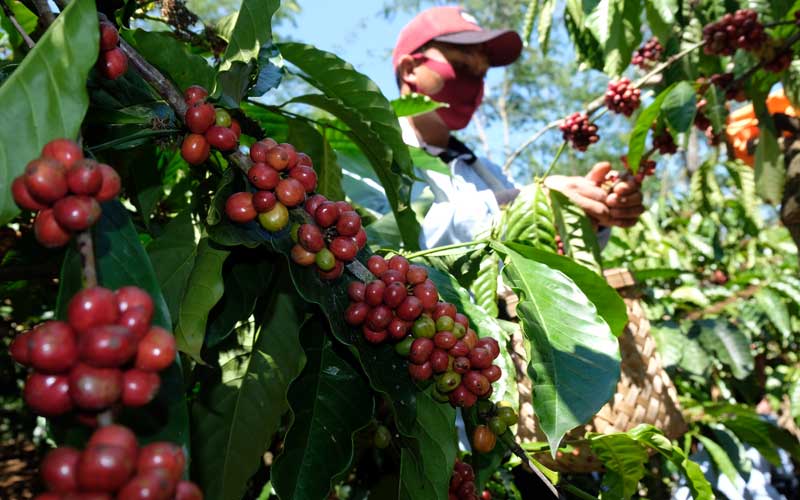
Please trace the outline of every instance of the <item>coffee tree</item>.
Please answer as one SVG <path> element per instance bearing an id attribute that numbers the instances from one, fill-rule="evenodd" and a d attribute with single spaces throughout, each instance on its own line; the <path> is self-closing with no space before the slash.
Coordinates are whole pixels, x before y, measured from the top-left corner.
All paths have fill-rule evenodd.
<path id="1" fill-rule="evenodd" d="M 300 42 L 274 42 L 270 22 L 279 7 L 278 0 L 244 0 L 239 11 L 215 25 L 205 24 L 181 2 L 142 3 L 55 2 L 3 1 L 2 25 L 11 50 L 0 71 L 0 106 L 6 119 L 0 130 L 0 221 L 7 226 L 3 234 L 4 312 L 12 373 L 26 413 L 46 417 L 37 424 L 58 446 L 41 461 L 40 498 L 268 498 L 463 498 L 520 497 L 507 470 L 516 466 L 546 495 L 556 496 L 555 478 L 533 458 L 540 452 L 558 456 L 566 432 L 588 421 L 614 394 L 621 364 L 617 338 L 627 323 L 625 304 L 601 276 L 603 266 L 591 223 L 566 197 L 536 182 L 517 199 L 485 237 L 468 243 L 420 251 L 418 215 L 410 197 L 415 168 L 440 170 L 445 166 L 403 143 L 397 118 L 434 110 L 437 104 L 418 95 L 389 102 L 374 83 L 337 56 Z M 564 142 L 551 165 L 568 145 L 582 152 L 602 138 L 601 115 L 607 111 L 633 117 L 629 148 L 621 166 L 602 183 L 610 192 L 621 178 L 658 176 L 657 156 L 674 154 L 696 127 L 720 149 L 728 99 L 752 101 L 761 122 L 754 172 L 738 163 L 729 169 L 743 195 L 734 212 L 756 220 L 754 184 L 768 201 L 786 200 L 777 131 L 763 101 L 776 81 L 794 97 L 793 46 L 799 37 L 793 5 L 776 2 L 756 11 L 704 1 L 699 8 L 648 0 L 583 6 L 567 1 L 565 22 L 582 62 L 614 77 L 605 95 L 533 136 L 527 145 L 558 126 Z M 642 426 L 625 433 L 587 437 L 607 471 L 600 489 L 602 498 L 630 498 L 644 475 L 649 453 L 656 452 L 685 478 L 696 500 L 715 496 L 686 447 L 669 442 L 657 428 Z M 758 450 L 782 447 L 798 458 L 797 444 L 781 429 L 732 404 L 705 407 L 706 416 L 688 435 L 714 450 L 709 427 L 719 422 L 741 441 L 753 441 L 742 420 L 765 428 Z M 734 334 L 709 333 L 703 347 L 719 358 L 718 384 L 747 373 L 747 356 Z M 546 444 L 517 444 L 518 375 L 534 380 L 533 404 Z M 717 155 L 709 148 L 709 162 L 692 177 L 693 199 L 710 208 L 720 197 L 713 170 Z M 533 2 L 524 9 L 527 36 L 536 25 L 544 47 L 557 2 Z M 647 250 L 619 237 L 610 249 L 615 262 L 661 266 Z M 498 276 L 519 296 L 519 326 L 498 319 Z M 781 343 L 765 343 L 763 350 L 782 354 L 796 344 L 786 320 L 765 308 L 762 313 L 783 336 Z M 272 105 L 262 98 L 292 78 L 312 91 Z M 760 292 L 770 304 L 800 296 L 789 277 Z M 515 373 L 510 334 L 519 327 L 526 341 L 527 373 Z M 735 215 L 708 209 L 694 239 L 708 238 L 709 224 L 735 226 Z M 460 415 L 473 453 L 459 453 L 456 414 Z M 155 16 L 168 30 L 146 31 L 138 19 Z M 784 356 L 779 374 L 787 384 L 797 378 Z M 591 496 L 567 479 L 558 487 L 584 497 Z M 620 75 L 632 63 L 641 69 L 626 78 Z M 762 228 L 754 221 L 746 230 L 755 238 Z M 699 391 L 697 379 L 685 381 L 686 390 Z M 643 30 L 654 35 L 640 48 Z"/>

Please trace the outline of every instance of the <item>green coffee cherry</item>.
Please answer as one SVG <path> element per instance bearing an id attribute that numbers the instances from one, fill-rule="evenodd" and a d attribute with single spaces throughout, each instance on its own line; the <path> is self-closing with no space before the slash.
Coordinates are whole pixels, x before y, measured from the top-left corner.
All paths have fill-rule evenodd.
<path id="1" fill-rule="evenodd" d="M 455 323 L 453 327 L 452 332 L 457 339 L 460 339 L 464 337 L 466 333 L 466 328 L 465 330 L 464 326 L 459 323 Z"/>
<path id="2" fill-rule="evenodd" d="M 215 109 L 215 125 L 222 127 L 230 127 L 231 123 L 231 117 L 229 113 L 225 110 L 220 108 Z"/>
<path id="3" fill-rule="evenodd" d="M 316 254 L 315 261 L 318 267 L 323 271 L 329 271 L 333 269 L 336 265 L 336 261 L 335 257 L 331 251 L 326 248 L 324 248 Z"/>
<path id="4" fill-rule="evenodd" d="M 518 419 L 517 415 L 513 408 L 509 407 L 500 407 L 497 411 L 497 417 L 501 418 L 505 422 L 507 426 L 515 425 L 517 423 Z"/>
<path id="5" fill-rule="evenodd" d="M 373 437 L 373 441 L 376 448 L 381 449 L 388 447 L 391 442 L 392 437 L 390 432 L 384 425 L 379 425 L 377 428 Z"/>
<path id="6" fill-rule="evenodd" d="M 415 338 L 431 338 L 435 335 L 436 331 L 436 326 L 434 322 L 430 317 L 426 316 L 422 316 L 416 320 L 412 327 L 412 333 Z"/>
<path id="7" fill-rule="evenodd" d="M 404 357 L 408 357 L 412 344 L 415 339 L 412 337 L 407 337 L 395 345 L 395 350 L 397 354 Z"/>
<path id="8" fill-rule="evenodd" d="M 443 393 L 448 393 L 455 389 L 461 382 L 461 375 L 457 373 L 452 371 L 448 371 L 439 376 L 437 380 L 436 385 L 437 390 Z"/>
<path id="9" fill-rule="evenodd" d="M 455 323 L 453 319 L 446 315 L 444 315 L 439 317 L 436 321 L 436 331 L 452 331 L 453 327 Z"/>
<path id="10" fill-rule="evenodd" d="M 498 416 L 489 419 L 488 425 L 491 431 L 498 435 L 502 435 L 506 431 L 508 426 L 504 420 Z"/>

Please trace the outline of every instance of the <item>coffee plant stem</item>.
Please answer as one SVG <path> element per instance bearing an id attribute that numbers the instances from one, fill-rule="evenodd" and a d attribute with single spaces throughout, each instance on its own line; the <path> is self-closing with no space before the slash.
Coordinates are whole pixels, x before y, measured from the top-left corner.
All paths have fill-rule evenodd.
<path id="1" fill-rule="evenodd" d="M 48 0 L 33 0 L 33 4 L 37 11 L 40 15 L 40 19 L 44 25 L 44 26 L 48 26 L 54 22 L 55 16 L 51 10 L 48 4 Z"/>
<path id="2" fill-rule="evenodd" d="M 131 65 L 168 103 L 173 109 L 178 117 L 182 118 L 186 113 L 188 107 L 184 100 L 182 93 L 162 74 L 142 57 L 135 49 L 122 39 L 120 39 L 120 48 L 128 57 Z"/>
<path id="3" fill-rule="evenodd" d="M 486 245 L 490 243 L 490 239 L 486 238 L 483 239 L 447 245 L 426 249 L 404 255 L 407 259 L 411 259 L 431 254 L 449 250 L 480 245 Z"/>
<path id="4" fill-rule="evenodd" d="M 549 490 L 557 498 L 562 498 L 561 496 L 553 485 L 536 466 L 530 460 L 527 454 L 516 441 L 512 433 L 506 432 L 498 437 L 512 453 L 518 457 L 526 467 L 530 469 Z"/>
<path id="5" fill-rule="evenodd" d="M 105 427 L 114 424 L 113 413 L 111 409 L 107 409 L 97 415 L 97 423 L 99 427 Z"/>
<path id="6" fill-rule="evenodd" d="M 93 287 L 98 285 L 95 258 L 91 230 L 79 232 L 76 238 L 76 242 L 82 263 L 82 274 L 84 287 Z"/>
<path id="7" fill-rule="evenodd" d="M 543 179 L 549 176 L 554 168 L 558 160 L 565 149 L 567 145 L 567 141 L 563 141 L 561 145 L 552 160 L 548 168 L 543 175 L 542 178 Z"/>
<path id="8" fill-rule="evenodd" d="M 11 10 L 4 0 L 1 0 L 0 4 L 5 15 L 10 21 L 14 27 L 22 37 L 29 49 L 34 47 L 35 43 L 30 37 L 24 29 L 19 23 Z"/>
<path id="9" fill-rule="evenodd" d="M 585 500 L 598 500 L 598 498 L 574 486 L 569 484 L 563 485 L 563 489 L 578 498 Z"/>

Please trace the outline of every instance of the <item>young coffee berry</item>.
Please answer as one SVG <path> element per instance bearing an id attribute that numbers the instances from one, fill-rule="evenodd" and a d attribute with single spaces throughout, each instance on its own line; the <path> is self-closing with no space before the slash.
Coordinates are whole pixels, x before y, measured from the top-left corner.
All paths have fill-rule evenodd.
<path id="1" fill-rule="evenodd" d="M 51 204 L 65 196 L 68 191 L 68 187 L 66 179 L 66 170 L 62 165 L 54 160 L 44 158 L 40 158 L 30 162 L 26 167 L 23 175 L 25 184 L 30 194 L 37 200 L 46 204 Z"/>
<path id="2" fill-rule="evenodd" d="M 93 367 L 79 362 L 71 371 L 69 377 L 69 394 L 77 407 L 88 410 L 101 410 L 109 407 L 120 399 L 122 391 L 122 373 L 119 369 Z"/>
<path id="3" fill-rule="evenodd" d="M 376 448 L 381 449 L 387 448 L 391 442 L 392 437 L 390 431 L 384 425 L 379 425 L 376 429 L 373 438 L 373 442 Z"/>
<path id="4" fill-rule="evenodd" d="M 215 109 L 215 123 L 217 126 L 230 128 L 231 123 L 231 117 L 229 113 L 224 109 Z"/>
<path id="5" fill-rule="evenodd" d="M 95 194 L 95 199 L 99 202 L 103 202 L 111 200 L 117 197 L 121 188 L 121 180 L 118 173 L 110 166 L 99 162 L 98 167 L 103 178 L 99 192 Z"/>
<path id="6" fill-rule="evenodd" d="M 55 217 L 53 209 L 48 208 L 40 211 L 37 215 L 34 224 L 34 235 L 39 243 L 48 248 L 55 248 L 63 246 L 67 244 L 71 237 L 71 233 L 65 228 L 58 223 Z"/>
<path id="7" fill-rule="evenodd" d="M 24 366 L 29 366 L 30 362 L 30 340 L 32 336 L 32 331 L 24 332 L 16 336 L 9 347 L 9 354 L 14 361 Z"/>
<path id="8" fill-rule="evenodd" d="M 432 364 L 429 361 L 421 364 L 408 363 L 408 369 L 409 373 L 412 378 L 417 381 L 424 381 L 430 379 L 433 374 Z"/>
<path id="9" fill-rule="evenodd" d="M 119 447 L 123 449 L 132 456 L 137 456 L 139 447 L 137 439 L 134 433 L 128 428 L 124 426 L 116 424 L 112 424 L 97 429 L 92 435 L 87 443 L 86 448 L 88 448 L 99 445 L 107 445 Z"/>
<path id="10" fill-rule="evenodd" d="M 41 157 L 54 160 L 59 163 L 67 170 L 71 169 L 76 163 L 85 158 L 81 148 L 76 142 L 69 139 L 62 138 L 55 139 L 47 143 L 43 148 L 41 152 Z"/>
<path id="11" fill-rule="evenodd" d="M 44 416 L 54 416 L 61 415 L 70 411 L 73 407 L 68 379 L 66 375 L 51 375 L 34 372 L 29 375 L 26 381 L 23 393 L 23 397 L 26 403 L 36 414 Z"/>
<path id="12" fill-rule="evenodd" d="M 102 185 L 103 177 L 95 161 L 83 159 L 77 162 L 66 172 L 66 179 L 69 191 L 74 194 L 92 196 L 99 192 Z"/>
<path id="13" fill-rule="evenodd" d="M 353 238 L 345 236 L 337 236 L 330 242 L 329 247 L 330 250 L 337 259 L 348 262 L 353 260 L 358 252 L 358 248 Z"/>
<path id="14" fill-rule="evenodd" d="M 410 353 L 410 349 L 412 344 L 415 339 L 412 337 L 406 337 L 398 342 L 395 346 L 395 352 L 399 355 L 403 357 L 407 357 Z"/>
<path id="15" fill-rule="evenodd" d="M 364 302 L 356 302 L 350 304 L 346 309 L 344 318 L 347 323 L 352 326 L 357 326 L 363 324 L 367 317 L 370 311 L 370 307 Z"/>
<path id="16" fill-rule="evenodd" d="M 372 344 L 379 344 L 384 342 L 388 338 L 388 334 L 386 330 L 373 330 L 366 324 L 362 326 L 362 332 L 365 339 L 368 342 Z"/>
<path id="17" fill-rule="evenodd" d="M 127 328 L 117 325 L 99 325 L 91 328 L 80 336 L 79 343 L 80 358 L 85 363 L 93 367 L 108 368 L 114 368 L 122 366 L 133 358 L 137 351 L 137 337 Z"/>
<path id="18" fill-rule="evenodd" d="M 67 312 L 68 324 L 79 334 L 86 332 L 92 327 L 116 323 L 119 316 L 117 298 L 112 291 L 102 287 L 92 287 L 81 290 L 73 296 L 68 305 Z"/>
<path id="19" fill-rule="evenodd" d="M 153 400 L 159 389 L 160 385 L 160 378 L 158 374 L 135 369 L 131 369 L 123 372 L 123 377 L 122 404 L 130 407 L 137 407 L 146 405 Z"/>
<path id="20" fill-rule="evenodd" d="M 292 247 L 291 253 L 291 257 L 293 261 L 299 265 L 304 266 L 310 266 L 313 264 L 315 264 L 316 254 L 305 249 L 299 244 L 297 244 Z"/>
<path id="21" fill-rule="evenodd" d="M 336 223 L 340 215 L 339 207 L 333 202 L 325 201 L 318 206 L 314 214 L 315 223 L 321 227 L 326 228 L 331 226 Z"/>
<path id="22" fill-rule="evenodd" d="M 267 151 L 265 161 L 267 164 L 276 170 L 281 171 L 287 169 L 289 162 L 289 154 L 285 147 L 279 146 L 274 146 Z"/>
<path id="23" fill-rule="evenodd" d="M 29 364 L 38 371 L 48 373 L 61 373 L 66 371 L 74 365 L 78 358 L 78 347 L 74 331 L 67 323 L 59 321 L 47 321 L 34 329 L 31 333 L 28 344 L 29 352 Z"/>
<path id="24" fill-rule="evenodd" d="M 504 420 L 496 416 L 489 419 L 488 426 L 491 431 L 496 435 L 501 435 L 506 432 L 508 427 Z"/>
<path id="25" fill-rule="evenodd" d="M 253 196 L 253 205 L 257 213 L 263 213 L 268 212 L 274 208 L 277 200 L 274 194 L 270 191 L 257 191 Z"/>
<path id="26" fill-rule="evenodd" d="M 357 212 L 353 211 L 345 211 L 340 213 L 336 226 L 337 232 L 342 236 L 355 236 L 361 228 L 361 219 Z"/>
<path id="27" fill-rule="evenodd" d="M 436 328 L 435 324 L 431 318 L 427 316 L 422 316 L 413 323 L 412 329 L 412 333 L 415 338 L 433 338 L 436 333 Z"/>
<path id="28" fill-rule="evenodd" d="M 436 387 L 438 391 L 445 394 L 451 392 L 459 386 L 461 382 L 461 375 L 453 371 L 448 371 L 441 375 L 437 381 Z"/>
<path id="29" fill-rule="evenodd" d="M 133 473 L 135 469 L 135 461 L 136 457 L 131 455 L 127 449 L 116 446 L 101 444 L 87 448 L 83 451 L 79 460 L 77 470 L 78 484 L 82 490 L 113 493 L 124 485 Z"/>
<path id="30" fill-rule="evenodd" d="M 333 269 L 326 271 L 322 269 L 318 269 L 318 274 L 320 278 L 329 281 L 337 279 L 343 275 L 344 269 L 344 262 L 336 259 Z"/>
<path id="31" fill-rule="evenodd" d="M 122 486 L 116 496 L 116 500 L 172 499 L 176 486 L 176 481 L 168 476 L 166 471 L 159 469 L 153 469 L 145 472 L 139 472 Z"/>
<path id="32" fill-rule="evenodd" d="M 46 209 L 47 205 L 36 200 L 30 193 L 27 187 L 23 176 L 19 176 L 12 181 L 11 188 L 12 196 L 16 204 L 21 208 L 27 210 L 39 210 Z"/>
<path id="33" fill-rule="evenodd" d="M 352 302 L 363 302 L 365 297 L 366 284 L 359 281 L 352 281 L 348 286 L 347 290 L 348 296 Z"/>
<path id="34" fill-rule="evenodd" d="M 208 103 L 198 103 L 188 109 L 185 114 L 184 120 L 187 127 L 193 134 L 204 134 L 215 122 L 215 109 L 213 105 Z"/>
<path id="35" fill-rule="evenodd" d="M 233 194 L 226 200 L 225 211 L 228 218 L 234 222 L 242 224 L 254 220 L 258 215 L 253 204 L 253 195 L 249 192 L 238 192 Z"/>
<path id="36" fill-rule="evenodd" d="M 199 487 L 195 484 L 189 481 L 182 480 L 178 482 L 175 491 L 174 500 L 203 500 L 203 495 Z"/>
<path id="37" fill-rule="evenodd" d="M 383 273 L 388 269 L 388 265 L 383 257 L 376 255 L 372 255 L 367 262 L 367 266 L 371 273 L 377 277 L 380 278 Z"/>
<path id="38" fill-rule="evenodd" d="M 70 231 L 76 232 L 85 230 L 94 225 L 99 218 L 102 211 L 100 205 L 95 198 L 89 196 L 79 195 L 69 195 L 57 201 L 53 207 L 53 213 L 59 225 Z"/>
<path id="39" fill-rule="evenodd" d="M 405 299 L 408 295 L 406 288 L 402 283 L 395 282 L 387 286 L 384 291 L 383 298 L 383 303 L 390 308 L 393 309 L 397 308 Z"/>
<path id="40" fill-rule="evenodd" d="M 305 212 L 314 217 L 316 210 L 319 206 L 319 205 L 328 200 L 323 195 L 318 194 L 308 197 L 304 205 Z"/>
<path id="41" fill-rule="evenodd" d="M 111 80 L 116 80 L 125 74 L 128 69 L 128 57 L 120 48 L 114 48 L 114 49 L 101 53 L 99 60 L 100 70 L 105 77 Z"/>
<path id="42" fill-rule="evenodd" d="M 57 493 L 68 493 L 78 490 L 77 475 L 77 465 L 81 455 L 80 451 L 70 447 L 60 447 L 49 451 L 40 464 L 40 475 L 44 483 L 49 491 Z"/>
<path id="43" fill-rule="evenodd" d="M 282 179 L 275 188 L 275 192 L 276 196 L 281 203 L 288 207 L 294 207 L 300 205 L 305 200 L 305 189 L 302 183 L 296 179 L 289 177 L 291 178 Z"/>
<path id="44" fill-rule="evenodd" d="M 322 248 L 316 255 L 315 259 L 317 266 L 323 271 L 329 271 L 333 269 L 336 265 L 336 261 L 335 257 L 331 251 L 326 248 Z"/>
<path id="45" fill-rule="evenodd" d="M 100 51 L 107 51 L 116 48 L 119 44 L 119 36 L 118 31 L 114 25 L 106 21 L 102 21 L 99 23 L 100 33 Z"/>
<path id="46" fill-rule="evenodd" d="M 209 96 L 208 91 L 204 88 L 198 85 L 193 85 L 184 90 L 184 99 L 186 104 L 190 107 L 194 105 L 199 102 L 201 102 Z"/>
<path id="47" fill-rule="evenodd" d="M 181 147 L 181 155 L 186 162 L 194 166 L 204 163 L 210 157 L 210 145 L 203 135 L 195 134 L 188 134 L 184 140 Z"/>
<path id="48" fill-rule="evenodd" d="M 288 209 L 283 204 L 278 202 L 271 210 L 258 214 L 258 219 L 261 226 L 268 231 L 273 232 L 279 231 L 286 227 L 289 221 Z"/>
<path id="49" fill-rule="evenodd" d="M 142 339 L 139 343 L 135 361 L 135 367 L 140 370 L 156 372 L 164 370 L 174 361 L 176 354 L 176 343 L 173 335 L 161 327 L 154 326 L 149 331 Z"/>
<path id="50" fill-rule="evenodd" d="M 231 129 L 217 126 L 211 126 L 204 134 L 206 139 L 211 146 L 221 151 L 225 152 L 234 150 L 238 144 L 238 140 L 235 133 Z"/>
<path id="51" fill-rule="evenodd" d="M 317 175 L 313 168 L 306 166 L 297 166 L 289 171 L 289 176 L 299 182 L 307 193 L 313 192 L 317 186 Z"/>
<path id="52" fill-rule="evenodd" d="M 277 186 L 281 179 L 279 173 L 274 169 L 264 163 L 256 163 L 248 170 L 247 175 L 248 179 L 258 190 L 272 190 Z"/>

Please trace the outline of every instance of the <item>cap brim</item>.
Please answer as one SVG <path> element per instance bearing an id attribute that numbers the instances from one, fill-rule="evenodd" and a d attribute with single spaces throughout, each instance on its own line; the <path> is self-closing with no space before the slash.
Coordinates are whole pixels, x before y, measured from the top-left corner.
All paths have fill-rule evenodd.
<path id="1" fill-rule="evenodd" d="M 479 31 L 463 31 L 439 36 L 433 39 L 442 42 L 462 45 L 485 44 L 491 66 L 503 66 L 511 64 L 520 56 L 523 46 L 520 36 L 514 30 L 483 30 Z"/>

